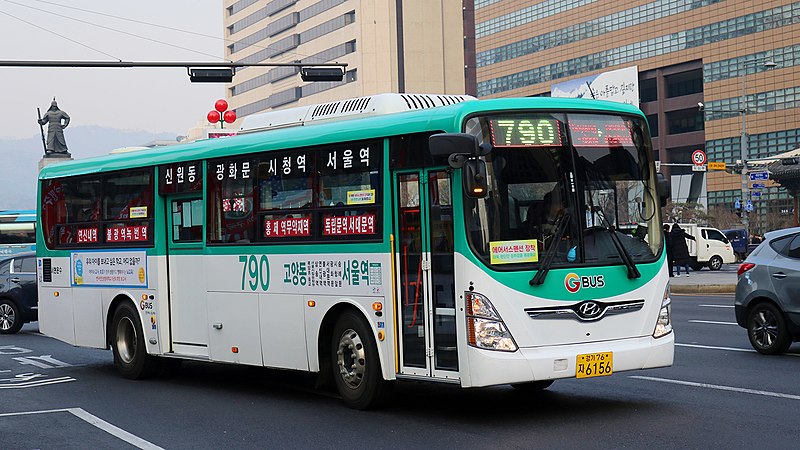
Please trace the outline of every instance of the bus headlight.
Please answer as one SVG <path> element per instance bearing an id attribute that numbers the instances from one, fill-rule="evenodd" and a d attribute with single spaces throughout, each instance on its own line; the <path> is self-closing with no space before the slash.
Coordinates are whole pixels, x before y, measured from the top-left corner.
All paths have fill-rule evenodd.
<path id="1" fill-rule="evenodd" d="M 467 315 L 467 325 L 468 341 L 471 346 L 484 349 L 513 352 L 519 349 L 501 318 L 489 300 L 483 295 L 473 292 L 465 292 Z"/>
<path id="2" fill-rule="evenodd" d="M 653 334 L 653 338 L 660 338 L 672 332 L 671 317 L 671 306 L 670 289 L 668 284 L 664 292 L 661 307 Z"/>

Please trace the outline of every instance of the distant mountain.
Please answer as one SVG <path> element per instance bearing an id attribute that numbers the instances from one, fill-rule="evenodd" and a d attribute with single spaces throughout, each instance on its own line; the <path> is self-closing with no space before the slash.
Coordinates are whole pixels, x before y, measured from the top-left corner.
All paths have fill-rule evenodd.
<path id="1" fill-rule="evenodd" d="M 0 209 L 36 209 L 36 182 L 38 174 L 38 162 L 44 154 L 42 141 L 40 135 L 29 138 L 9 140 L 0 138 Z M 154 133 L 138 130 L 124 130 L 102 127 L 85 126 L 81 127 L 76 126 L 65 129 L 65 135 L 69 151 L 74 159 L 80 159 L 108 154 L 111 150 L 124 147 L 141 146 L 156 140 L 175 140 L 176 135 L 165 133 Z"/>

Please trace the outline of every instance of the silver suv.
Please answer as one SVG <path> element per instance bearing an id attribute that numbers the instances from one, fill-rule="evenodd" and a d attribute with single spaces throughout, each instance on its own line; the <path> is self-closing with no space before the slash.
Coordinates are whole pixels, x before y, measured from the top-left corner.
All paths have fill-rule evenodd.
<path id="1" fill-rule="evenodd" d="M 735 312 L 737 323 L 748 330 L 748 336 L 752 346 L 760 353 L 770 355 L 784 353 L 794 341 L 800 341 L 800 226 L 766 233 L 764 241 L 753 251 L 739 267 L 735 299 Z"/>

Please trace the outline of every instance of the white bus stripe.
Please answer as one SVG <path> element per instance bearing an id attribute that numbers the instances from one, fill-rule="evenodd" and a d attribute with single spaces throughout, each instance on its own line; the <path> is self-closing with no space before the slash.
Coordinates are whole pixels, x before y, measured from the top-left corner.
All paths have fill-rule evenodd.
<path id="1" fill-rule="evenodd" d="M 709 304 L 701 304 L 698 306 L 702 307 L 717 308 L 734 308 L 734 305 L 729 305 Z"/>
<path id="2" fill-rule="evenodd" d="M 688 322 L 693 323 L 709 324 L 730 325 L 737 325 L 738 327 L 738 323 L 734 322 L 713 321 L 699 320 L 688 320 Z"/>
<path id="3" fill-rule="evenodd" d="M 750 389 L 704 383 L 699 383 L 679 380 L 642 376 L 630 376 L 630 378 L 652 381 L 674 384 L 718 390 L 751 394 L 771 397 L 775 397 L 796 400 L 800 400 L 800 395 L 787 394 L 774 392 Z"/>

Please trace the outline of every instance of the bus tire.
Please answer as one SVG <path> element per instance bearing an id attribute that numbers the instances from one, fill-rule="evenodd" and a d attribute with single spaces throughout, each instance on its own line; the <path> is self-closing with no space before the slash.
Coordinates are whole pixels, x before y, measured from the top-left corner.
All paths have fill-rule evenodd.
<path id="1" fill-rule="evenodd" d="M 153 375 L 158 367 L 158 360 L 154 356 L 147 354 L 145 339 L 140 319 L 137 310 L 128 302 L 124 302 L 118 306 L 114 314 L 111 326 L 111 343 L 115 367 L 122 376 L 129 379 L 142 379 Z"/>
<path id="2" fill-rule="evenodd" d="M 0 334 L 15 334 L 22 328 L 24 321 L 21 310 L 14 301 L 4 298 L 0 300 Z"/>
<path id="3" fill-rule="evenodd" d="M 371 328 L 359 313 L 352 311 L 345 311 L 339 316 L 333 329 L 331 352 L 331 359 L 334 381 L 338 391 L 346 405 L 355 409 L 364 410 L 379 406 L 387 398 L 391 385 L 382 377 L 381 366 L 377 350 L 377 346 Z"/>

